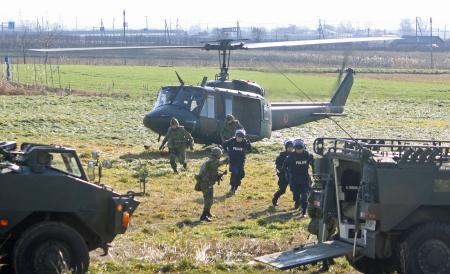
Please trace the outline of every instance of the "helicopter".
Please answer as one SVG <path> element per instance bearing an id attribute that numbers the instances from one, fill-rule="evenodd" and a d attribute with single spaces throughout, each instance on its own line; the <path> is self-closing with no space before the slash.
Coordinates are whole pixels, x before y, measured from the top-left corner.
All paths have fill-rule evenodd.
<path id="1" fill-rule="evenodd" d="M 208 51 L 217 50 L 220 63 L 220 72 L 216 74 L 214 80 L 208 80 L 205 75 L 200 85 L 186 85 L 179 74 L 175 72 L 180 84 L 161 87 L 159 91 L 153 109 L 144 115 L 143 122 L 144 126 L 159 134 L 158 141 L 161 136 L 166 134 L 171 119 L 176 118 L 192 135 L 196 143 L 204 144 L 221 143 L 220 130 L 223 125 L 227 115 L 233 115 L 244 126 L 248 138 L 252 141 L 256 141 L 271 137 L 272 131 L 298 126 L 307 123 L 334 116 L 343 116 L 344 108 L 353 84 L 353 70 L 349 68 L 345 71 L 345 76 L 341 82 L 344 66 L 342 67 L 337 86 L 334 94 L 329 102 L 269 102 L 265 97 L 265 91 L 263 87 L 254 82 L 246 80 L 229 80 L 229 70 L 231 51 L 268 48 L 305 46 L 331 44 L 383 41 L 401 39 L 394 36 L 348 38 L 252 43 L 247 43 L 243 40 L 224 39 L 206 42 L 201 46 L 135 46 L 113 47 L 69 48 L 31 49 L 29 50 L 48 53 L 55 52 L 66 52 L 102 50 L 179 49 L 202 49 Z"/>

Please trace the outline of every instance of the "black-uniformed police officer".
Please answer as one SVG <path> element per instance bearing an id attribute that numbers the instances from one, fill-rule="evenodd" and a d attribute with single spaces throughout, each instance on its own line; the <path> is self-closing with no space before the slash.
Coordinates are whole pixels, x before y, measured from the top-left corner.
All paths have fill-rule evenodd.
<path id="1" fill-rule="evenodd" d="M 246 156 L 251 150 L 251 145 L 249 141 L 245 138 L 246 132 L 242 129 L 237 129 L 235 135 L 235 136 L 224 142 L 223 145 L 224 150 L 228 153 L 229 157 L 229 171 L 231 172 L 230 183 L 230 189 L 229 194 L 234 194 L 237 189 L 240 185 L 242 180 L 245 176 L 245 172 L 244 168 Z"/>
<path id="2" fill-rule="evenodd" d="M 301 204 L 302 212 L 302 216 L 306 215 L 307 205 L 307 196 L 310 189 L 310 186 L 308 170 L 310 165 L 314 170 L 313 156 L 306 151 L 306 147 L 302 139 L 296 139 L 293 143 L 295 151 L 287 157 L 284 163 L 283 168 L 287 173 L 289 180 L 290 186 L 293 193 L 293 198 L 295 202 L 294 208 L 298 209 Z"/>
<path id="3" fill-rule="evenodd" d="M 280 152 L 275 161 L 276 168 L 276 172 L 278 177 L 278 183 L 279 189 L 275 192 L 272 200 L 272 204 L 274 207 L 278 205 L 278 201 L 279 197 L 285 193 L 286 189 L 289 184 L 289 182 L 286 177 L 285 171 L 283 170 L 283 166 L 284 162 L 289 154 L 291 154 L 294 150 L 293 145 L 293 141 L 291 140 L 286 140 L 284 143 L 285 150 L 281 152 Z"/>

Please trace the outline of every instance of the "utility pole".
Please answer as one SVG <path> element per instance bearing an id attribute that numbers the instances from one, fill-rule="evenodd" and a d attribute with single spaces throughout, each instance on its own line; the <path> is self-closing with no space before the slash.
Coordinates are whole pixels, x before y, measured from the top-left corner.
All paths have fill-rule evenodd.
<path id="1" fill-rule="evenodd" d="M 321 19 L 319 19 L 319 24 L 318 29 L 319 39 L 325 39 L 324 30 L 324 21 L 323 24 Z"/>
<path id="2" fill-rule="evenodd" d="M 124 8 L 123 13 L 123 41 L 126 46 L 126 12 Z"/>
<path id="3" fill-rule="evenodd" d="M 433 30 L 432 21 L 432 17 L 430 17 L 430 59 L 431 69 L 434 69 L 433 54 Z"/>
<path id="4" fill-rule="evenodd" d="M 239 40 L 241 39 L 241 33 L 239 21 L 237 21 L 236 34 L 236 39 Z"/>
<path id="5" fill-rule="evenodd" d="M 167 22 L 167 20 L 164 21 L 165 25 L 165 33 L 164 31 L 166 40 L 165 42 L 170 45 L 171 44 L 170 37 L 170 30 L 169 26 Z"/>
<path id="6" fill-rule="evenodd" d="M 419 41 L 419 32 L 421 37 L 423 35 L 422 32 L 421 25 L 422 21 L 420 17 L 416 17 L 416 42 L 418 45 Z"/>
<path id="7" fill-rule="evenodd" d="M 444 42 L 446 39 L 446 31 L 447 33 L 446 28 L 446 24 L 444 27 Z"/>

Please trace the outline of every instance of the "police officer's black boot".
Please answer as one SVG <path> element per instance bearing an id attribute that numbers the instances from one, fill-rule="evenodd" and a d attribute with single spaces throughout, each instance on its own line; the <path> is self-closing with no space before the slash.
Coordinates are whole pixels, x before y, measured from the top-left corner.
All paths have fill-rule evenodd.
<path id="1" fill-rule="evenodd" d="M 329 268 L 329 264 L 328 260 L 324 260 L 323 262 L 322 260 L 322 265 L 319 270 L 319 273 L 328 272 Z"/>
<path id="2" fill-rule="evenodd" d="M 177 164 L 175 163 L 171 163 L 171 167 L 172 167 L 174 173 L 178 173 L 177 166 Z"/>
<path id="3" fill-rule="evenodd" d="M 186 171 L 187 167 L 187 162 L 184 162 L 183 165 L 183 167 Z"/>
<path id="4" fill-rule="evenodd" d="M 200 219 L 200 221 L 212 222 L 212 219 L 206 214 L 208 213 L 204 211 L 201 216 Z"/>
<path id="5" fill-rule="evenodd" d="M 274 207 L 278 206 L 278 202 L 277 204 L 279 196 L 277 195 L 276 194 L 278 193 L 275 193 L 274 197 L 272 199 L 272 203 L 273 207 Z"/>
<path id="6" fill-rule="evenodd" d="M 209 211 L 208 210 L 207 215 L 209 218 L 215 218 L 216 216 Z"/>

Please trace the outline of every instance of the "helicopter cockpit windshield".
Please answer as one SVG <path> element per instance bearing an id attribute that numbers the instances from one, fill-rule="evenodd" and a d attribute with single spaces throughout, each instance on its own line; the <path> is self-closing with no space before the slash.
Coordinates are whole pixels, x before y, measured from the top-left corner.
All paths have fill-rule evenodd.
<path id="1" fill-rule="evenodd" d="M 173 104 L 184 107 L 190 111 L 194 113 L 199 113 L 201 107 L 203 102 L 204 96 L 202 91 L 195 88 L 189 87 L 184 87 L 178 93 L 173 103 Z"/>
<path id="2" fill-rule="evenodd" d="M 175 100 L 176 96 L 180 89 L 177 87 L 163 87 L 159 92 L 159 94 L 154 106 L 154 108 L 156 108 L 162 105 L 168 104 L 172 104 Z"/>
<path id="3" fill-rule="evenodd" d="M 163 87 L 160 91 L 156 102 L 154 108 L 162 105 L 171 104 L 184 107 L 194 113 L 198 113 L 202 105 L 204 97 L 202 91 L 195 88 L 187 87 Z"/>

